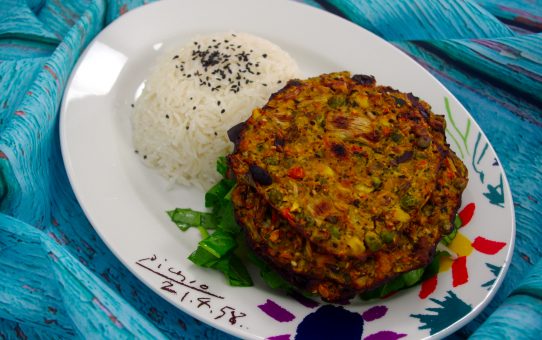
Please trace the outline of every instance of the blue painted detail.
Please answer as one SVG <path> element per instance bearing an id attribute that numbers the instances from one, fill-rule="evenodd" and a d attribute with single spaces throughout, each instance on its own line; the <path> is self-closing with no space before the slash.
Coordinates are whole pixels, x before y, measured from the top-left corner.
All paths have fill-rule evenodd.
<path id="1" fill-rule="evenodd" d="M 478 169 L 478 165 L 480 161 L 488 146 L 486 142 L 483 149 L 482 156 L 479 157 L 477 162 L 475 162 L 476 157 L 478 153 L 478 149 L 481 139 L 481 133 L 478 133 L 475 144 L 474 148 L 474 152 L 472 158 L 472 163 L 471 161 L 472 166 L 475 171 L 479 176 L 481 183 L 484 183 L 485 175 L 483 171 Z"/>
<path id="2" fill-rule="evenodd" d="M 494 283 L 495 283 L 495 279 L 491 279 L 493 280 L 490 280 L 482 284 L 481 287 L 486 288 L 488 290 L 490 290 Z"/>
<path id="3" fill-rule="evenodd" d="M 479 169 L 479 165 L 481 161 L 484 157 L 489 145 L 487 142 L 484 142 L 482 149 L 480 150 L 481 138 L 482 134 L 478 133 L 474 147 L 473 154 L 471 160 L 471 164 L 474 170 L 479 176 L 481 183 L 484 183 L 485 179 L 485 174 L 483 170 Z M 502 174 L 500 174 L 500 179 L 499 184 L 495 185 L 487 184 L 487 191 L 482 194 L 488 199 L 491 204 L 504 208 L 504 194 L 503 187 Z"/>
<path id="4" fill-rule="evenodd" d="M 504 195 L 503 182 L 502 177 L 502 173 L 500 176 L 499 184 L 495 185 L 496 186 L 489 184 L 487 186 L 488 191 L 482 194 L 484 195 L 484 196 L 488 198 L 491 204 L 504 208 L 504 202 L 505 204 Z"/>
<path id="5" fill-rule="evenodd" d="M 463 301 L 452 291 L 448 291 L 443 300 L 438 300 L 433 298 L 429 299 L 440 306 L 439 308 L 427 308 L 426 310 L 430 312 L 434 312 L 434 314 L 411 314 L 411 317 L 419 319 L 422 324 L 419 328 L 420 330 L 428 329 L 431 334 L 435 334 L 462 318 L 465 315 L 472 310 L 472 306 Z"/>
<path id="6" fill-rule="evenodd" d="M 360 340 L 362 335 L 364 322 L 362 317 L 359 313 L 355 313 L 348 311 L 340 306 L 324 305 L 314 312 L 306 316 L 298 326 L 295 338 L 297 340 L 339 339 L 352 340 Z"/>
<path id="7" fill-rule="evenodd" d="M 496 266 L 492 264 L 488 263 L 486 263 L 486 265 L 495 276 L 498 276 L 502 268 L 502 266 Z"/>
<path id="8" fill-rule="evenodd" d="M 490 270 L 490 271 L 494 276 L 496 278 L 500 272 L 502 268 L 501 266 L 497 266 L 489 263 L 486 263 L 486 265 Z M 490 280 L 481 285 L 482 287 L 487 289 L 488 290 L 492 287 L 495 282 L 496 279 L 491 279 L 493 280 Z"/>

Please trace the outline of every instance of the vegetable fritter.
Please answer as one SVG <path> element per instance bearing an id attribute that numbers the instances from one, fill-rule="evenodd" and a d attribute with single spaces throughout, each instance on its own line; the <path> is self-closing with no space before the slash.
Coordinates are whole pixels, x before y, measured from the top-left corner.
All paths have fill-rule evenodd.
<path id="1" fill-rule="evenodd" d="M 258 254 L 287 280 L 304 291 L 320 295 L 324 300 L 332 302 L 345 302 L 356 294 L 371 290 L 405 272 L 425 266 L 430 263 L 436 244 L 442 235 L 449 233 L 448 225 L 459 205 L 456 185 L 460 183 L 449 182 L 445 179 L 451 176 L 458 178 L 465 178 L 465 169 L 462 163 L 455 163 L 452 156 L 439 173 L 439 179 L 443 188 L 434 192 L 425 209 L 423 216 L 417 223 L 429 223 L 437 225 L 446 225 L 445 234 L 416 235 L 416 225 L 398 235 L 387 235 L 384 241 L 394 245 L 382 250 L 363 260 L 339 258 L 322 250 L 307 240 L 293 228 L 250 187 L 245 184 L 238 184 L 232 194 L 232 201 L 235 208 L 237 221 L 243 228 L 250 246 Z M 434 209 L 439 205 L 442 209 Z"/>
<path id="2" fill-rule="evenodd" d="M 439 240 L 450 231 L 452 220 L 460 204 L 461 194 L 467 184 L 467 170 L 445 142 L 445 119 L 431 112 L 430 106 L 416 97 L 384 86 L 377 86 L 373 77 L 358 75 L 351 77 L 348 72 L 327 74 L 302 81 L 292 80 L 280 91 L 274 94 L 263 108 L 256 109 L 234 138 L 235 150 L 227 159 L 239 185 L 232 195 L 238 221 L 246 230 L 249 242 L 253 248 L 293 283 L 302 288 L 319 294 L 327 301 L 343 300 L 356 293 L 372 289 L 402 273 L 428 264 Z"/>

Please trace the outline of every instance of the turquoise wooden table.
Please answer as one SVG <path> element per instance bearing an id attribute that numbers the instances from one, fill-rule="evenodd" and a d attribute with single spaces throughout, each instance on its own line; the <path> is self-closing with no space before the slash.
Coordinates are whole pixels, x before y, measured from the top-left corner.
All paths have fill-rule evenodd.
<path id="1" fill-rule="evenodd" d="M 190 338 L 221 339 L 229 336 L 196 320 L 165 302 L 134 277 L 111 253 L 97 235 L 75 199 L 65 172 L 59 147 L 58 126 L 59 107 L 67 79 L 81 52 L 97 33 L 118 17 L 147 2 L 142 0 L 1 0 L 0 5 L 0 269 L 0 338 L 132 338 Z M 517 222 L 516 244 L 511 265 L 502 286 L 488 307 L 474 320 L 454 334 L 452 338 L 539 338 L 542 331 L 542 240 L 540 236 L 542 216 L 542 39 L 542 5 L 538 0 L 414 0 L 410 1 L 358 0 L 306 0 L 305 3 L 339 15 L 375 33 L 403 50 L 439 79 L 467 108 L 486 134 L 498 154 L 511 186 Z"/>

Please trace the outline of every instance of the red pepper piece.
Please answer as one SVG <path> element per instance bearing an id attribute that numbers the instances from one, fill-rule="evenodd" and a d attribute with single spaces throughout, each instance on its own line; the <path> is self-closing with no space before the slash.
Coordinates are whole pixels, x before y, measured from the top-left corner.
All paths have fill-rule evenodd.
<path id="1" fill-rule="evenodd" d="M 296 166 L 297 167 L 293 167 L 288 170 L 288 175 L 290 178 L 297 179 L 302 179 L 305 175 L 303 168 Z"/>
<path id="2" fill-rule="evenodd" d="M 289 209 L 288 208 L 284 208 L 281 210 L 281 214 L 288 222 L 293 223 L 295 222 L 294 217 L 291 213 Z"/>

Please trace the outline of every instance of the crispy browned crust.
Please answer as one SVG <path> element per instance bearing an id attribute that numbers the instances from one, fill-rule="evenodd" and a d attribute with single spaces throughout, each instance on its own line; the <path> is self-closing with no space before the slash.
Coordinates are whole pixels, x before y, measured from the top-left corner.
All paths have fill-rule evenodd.
<path id="1" fill-rule="evenodd" d="M 431 261 L 436 245 L 450 230 L 451 222 L 460 204 L 461 194 L 467 183 L 467 170 L 445 142 L 445 119 L 432 113 L 429 105 L 410 94 L 404 94 L 388 87 L 377 86 L 371 76 L 353 76 L 343 71 L 302 81 L 296 79 L 274 95 L 263 108 L 254 110 L 253 115 L 235 134 L 236 149 L 227 159 L 239 184 L 232 195 L 238 221 L 244 227 L 250 246 L 291 282 L 302 289 L 318 294 L 325 300 L 333 302 L 346 300 L 357 293 L 373 289 L 404 272 L 425 266 Z"/>

